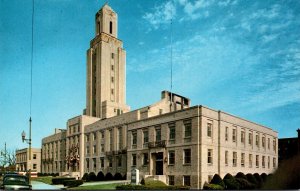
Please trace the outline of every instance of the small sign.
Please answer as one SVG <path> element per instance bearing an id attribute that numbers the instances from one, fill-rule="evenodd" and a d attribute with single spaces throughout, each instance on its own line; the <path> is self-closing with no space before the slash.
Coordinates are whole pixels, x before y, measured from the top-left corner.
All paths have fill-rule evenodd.
<path id="1" fill-rule="evenodd" d="M 133 169 L 131 172 L 131 184 L 133 184 L 138 185 L 139 183 L 139 170 L 137 169 Z"/>

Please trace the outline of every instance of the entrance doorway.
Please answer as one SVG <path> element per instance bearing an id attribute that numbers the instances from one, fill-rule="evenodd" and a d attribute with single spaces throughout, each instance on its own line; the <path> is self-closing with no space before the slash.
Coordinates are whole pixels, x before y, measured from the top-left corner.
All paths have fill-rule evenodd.
<path id="1" fill-rule="evenodd" d="M 156 161 L 155 159 L 156 166 L 155 164 L 156 168 L 156 173 L 154 174 L 159 175 L 163 175 L 163 152 L 160 152 L 155 154 L 156 156 Z"/>

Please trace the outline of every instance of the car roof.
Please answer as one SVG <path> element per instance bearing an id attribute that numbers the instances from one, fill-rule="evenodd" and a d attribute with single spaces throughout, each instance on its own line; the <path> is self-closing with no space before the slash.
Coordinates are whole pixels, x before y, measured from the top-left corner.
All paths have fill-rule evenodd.
<path id="1" fill-rule="evenodd" d="M 17 174 L 5 174 L 4 177 L 23 177 L 28 178 L 28 177 L 23 175 Z"/>

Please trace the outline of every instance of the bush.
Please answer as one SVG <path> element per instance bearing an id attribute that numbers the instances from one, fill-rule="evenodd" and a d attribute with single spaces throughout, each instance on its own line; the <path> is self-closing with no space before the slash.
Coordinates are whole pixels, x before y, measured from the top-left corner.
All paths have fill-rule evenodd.
<path id="1" fill-rule="evenodd" d="M 143 185 L 133 185 L 129 184 L 127 185 L 122 185 L 116 186 L 116 190 L 155 190 L 153 189 L 158 190 L 188 190 L 189 188 L 190 187 L 182 186 L 164 186 L 154 187 Z"/>
<path id="2" fill-rule="evenodd" d="M 127 178 L 127 175 L 126 172 L 122 178 L 124 180 L 128 179 Z"/>
<path id="3" fill-rule="evenodd" d="M 89 182 L 90 181 L 88 173 L 85 173 L 82 178 L 83 181 Z"/>
<path id="4" fill-rule="evenodd" d="M 90 172 L 88 176 L 89 177 L 89 181 L 96 181 L 97 179 L 97 178 L 94 172 Z"/>
<path id="5" fill-rule="evenodd" d="M 266 183 L 267 178 L 267 174 L 265 173 L 263 173 L 260 175 L 264 183 L 265 181 Z"/>
<path id="6" fill-rule="evenodd" d="M 239 184 L 239 189 L 243 190 L 247 189 L 245 190 L 254 189 L 255 187 L 255 185 L 251 183 L 246 179 L 240 178 L 235 178 L 236 180 Z"/>
<path id="7" fill-rule="evenodd" d="M 149 187 L 163 187 L 168 186 L 163 182 L 158 180 L 146 179 L 145 180 L 145 185 Z"/>
<path id="8" fill-rule="evenodd" d="M 203 190 L 222 190 L 225 188 L 220 185 L 216 184 L 213 184 L 209 183 L 211 184 L 205 183 L 203 187 Z"/>
<path id="9" fill-rule="evenodd" d="M 113 180 L 114 179 L 112 174 L 109 172 L 105 175 L 105 180 Z"/>
<path id="10" fill-rule="evenodd" d="M 226 179 L 230 179 L 235 178 L 229 173 L 228 173 L 224 176 L 223 180 Z"/>
<path id="11" fill-rule="evenodd" d="M 257 182 L 256 186 L 257 184 L 257 188 L 261 188 L 262 184 L 263 184 L 263 180 L 262 179 L 258 173 L 256 173 L 252 176 L 254 176 Z"/>
<path id="12" fill-rule="evenodd" d="M 83 181 L 81 180 L 65 180 L 63 183 L 64 186 L 67 187 L 77 187 L 82 184 L 83 184 Z"/>
<path id="13" fill-rule="evenodd" d="M 143 177 L 140 183 L 141 185 L 145 185 L 145 179 Z"/>
<path id="14" fill-rule="evenodd" d="M 245 176 L 244 173 L 240 172 L 236 174 L 235 178 L 241 178 L 247 180 L 246 174 Z"/>
<path id="15" fill-rule="evenodd" d="M 210 182 L 210 184 L 216 184 L 222 186 L 224 189 L 225 185 L 221 177 L 217 174 L 215 174 Z"/>
<path id="16" fill-rule="evenodd" d="M 122 180 L 123 177 L 122 176 L 120 173 L 116 173 L 113 178 L 115 180 Z"/>
<path id="17" fill-rule="evenodd" d="M 239 184 L 232 175 L 228 173 L 229 174 L 226 174 L 223 180 L 225 185 L 225 189 L 236 190 L 240 189 L 239 188 Z"/>
<path id="18" fill-rule="evenodd" d="M 105 179 L 105 177 L 102 171 L 99 171 L 96 178 L 98 182 L 99 181 L 104 181 Z"/>
<path id="19" fill-rule="evenodd" d="M 69 180 L 75 180 L 75 178 L 71 177 L 59 177 L 57 178 L 52 178 L 52 184 L 56 185 L 59 184 L 63 184 L 64 181 Z"/>

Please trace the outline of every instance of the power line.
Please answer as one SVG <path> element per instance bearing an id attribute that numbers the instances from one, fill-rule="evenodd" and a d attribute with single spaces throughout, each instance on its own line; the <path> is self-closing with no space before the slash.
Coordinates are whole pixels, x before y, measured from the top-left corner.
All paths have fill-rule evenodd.
<path id="1" fill-rule="evenodd" d="M 31 121 L 32 105 L 32 89 L 33 73 L 33 56 L 34 46 L 33 48 L 34 42 L 34 0 L 32 0 L 32 25 L 31 42 L 31 64 L 30 69 L 31 67 L 30 72 L 30 119 Z"/>

